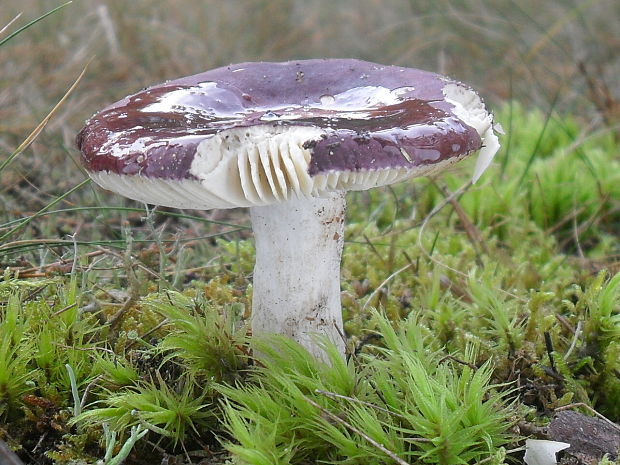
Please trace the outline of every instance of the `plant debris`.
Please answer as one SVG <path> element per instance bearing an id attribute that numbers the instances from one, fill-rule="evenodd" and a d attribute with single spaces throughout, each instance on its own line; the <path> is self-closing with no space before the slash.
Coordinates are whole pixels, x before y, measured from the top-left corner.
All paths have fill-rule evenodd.
<path id="1" fill-rule="evenodd" d="M 571 447 L 564 452 L 575 460 L 564 460 L 560 463 L 575 465 L 596 465 L 606 454 L 610 460 L 617 460 L 620 449 L 620 427 L 615 427 L 601 419 L 584 415 L 575 411 L 561 411 L 555 415 L 548 427 L 548 434 L 550 439 L 569 443 Z"/>

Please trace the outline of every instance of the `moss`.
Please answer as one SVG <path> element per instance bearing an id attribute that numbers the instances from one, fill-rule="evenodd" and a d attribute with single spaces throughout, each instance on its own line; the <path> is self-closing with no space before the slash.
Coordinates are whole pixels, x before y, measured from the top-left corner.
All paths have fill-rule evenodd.
<path id="1" fill-rule="evenodd" d="M 356 355 L 339 372 L 315 366 L 298 347 L 281 342 L 275 365 L 253 355 L 254 342 L 248 337 L 254 252 L 253 239 L 233 232 L 187 249 L 181 261 L 159 247 L 140 248 L 145 237 L 165 245 L 164 236 L 154 237 L 155 228 L 137 229 L 125 237 L 129 252 L 89 256 L 92 245 L 79 246 L 75 272 L 48 278 L 20 278 L 8 270 L 0 284 L 0 427 L 12 431 L 13 439 L 31 449 L 44 434 L 46 454 L 58 464 L 104 457 L 106 444 L 100 443 L 102 420 L 119 435 L 116 448 L 130 436 L 132 427 L 148 429 L 147 440 L 159 443 L 168 454 L 205 446 L 221 452 L 220 438 L 239 463 L 296 463 L 321 458 L 341 463 L 380 462 L 386 458 L 362 436 L 329 420 L 301 395 L 354 424 L 408 459 L 420 458 L 435 463 L 463 459 L 502 462 L 507 450 L 520 440 L 510 428 L 519 417 L 542 425 L 554 407 L 582 401 L 617 421 L 620 417 L 620 365 L 620 276 L 612 272 L 617 245 L 618 170 L 603 168 L 617 163 L 606 135 L 588 140 L 576 150 L 570 150 L 573 121 L 553 122 L 546 130 L 545 142 L 531 161 L 533 142 L 541 130 L 541 115 L 512 108 L 517 137 L 481 181 L 458 198 L 459 212 L 449 203 L 429 218 L 431 211 L 468 178 L 467 165 L 434 183 L 426 180 L 350 195 L 341 283 L 345 328 Z M 466 447 L 452 435 L 472 435 L 484 417 L 493 420 L 491 440 Z M 480 390 L 486 394 L 471 411 L 465 407 L 474 395 L 458 388 L 480 376 Z M 448 415 L 437 402 L 421 413 L 425 399 L 458 394 Z M 391 413 L 418 415 L 402 425 L 398 416 L 356 404 L 357 399 L 390 409 Z M 135 453 L 161 460 L 162 453 L 137 440 Z M 474 415 L 466 423 L 444 424 L 460 407 Z M 414 373 L 419 391 L 405 395 L 406 386 L 396 384 Z M 335 401 L 315 393 L 313 389 L 335 392 L 356 399 Z M 437 433 L 433 446 L 404 441 L 404 435 L 428 438 Z M 74 387 L 84 400 L 83 413 L 75 419 Z M 122 310 L 117 326 L 105 324 Z M 262 452 L 252 455 L 248 445 L 256 443 Z M 68 376 L 66 364 L 75 372 L 75 383 Z"/>

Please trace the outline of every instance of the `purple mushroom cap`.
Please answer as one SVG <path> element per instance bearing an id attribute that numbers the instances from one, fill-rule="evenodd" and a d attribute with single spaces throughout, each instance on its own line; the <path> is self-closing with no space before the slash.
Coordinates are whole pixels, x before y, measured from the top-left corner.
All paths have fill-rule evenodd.
<path id="1" fill-rule="evenodd" d="M 388 66 L 352 59 L 315 59 L 279 63 L 261 62 L 230 65 L 150 87 L 108 106 L 89 120 L 76 138 L 83 164 L 97 182 L 115 191 L 98 173 L 171 181 L 188 180 L 210 184 L 192 167 L 202 142 L 208 139 L 259 126 L 279 134 L 296 128 L 316 129 L 301 144 L 306 159 L 302 168 L 310 178 L 331 173 L 357 173 L 385 170 L 401 170 L 390 181 L 406 178 L 402 171 L 411 170 L 412 176 L 427 172 L 424 167 L 457 160 L 483 146 L 482 132 L 459 114 L 457 103 L 445 97 L 447 85 L 476 95 L 469 87 L 434 73 L 404 67 Z M 287 180 L 275 182 L 285 176 L 273 171 L 274 164 L 286 164 L 286 160 L 271 160 L 264 172 L 247 174 L 255 180 L 268 177 L 275 195 L 262 195 L 260 187 L 254 189 L 263 204 L 287 197 Z M 320 189 L 347 189 L 347 183 L 339 181 Z M 235 206 L 233 201 L 226 201 L 218 207 Z M 360 188 L 358 180 L 351 184 L 353 188 Z M 237 183 L 247 187 L 249 182 L 242 180 Z"/>

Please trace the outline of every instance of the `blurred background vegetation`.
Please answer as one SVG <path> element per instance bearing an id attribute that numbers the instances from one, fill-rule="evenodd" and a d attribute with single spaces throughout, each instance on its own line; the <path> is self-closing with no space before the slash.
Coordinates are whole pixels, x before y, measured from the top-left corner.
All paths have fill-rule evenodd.
<path id="1" fill-rule="evenodd" d="M 6 208 L 21 208 L 47 201 L 52 194 L 65 191 L 84 176 L 77 167 L 74 137 L 86 119 L 103 106 L 148 85 L 235 62 L 262 60 L 284 60 L 317 57 L 354 57 L 383 63 L 422 68 L 446 74 L 475 86 L 492 106 L 514 98 L 526 107 L 576 113 L 583 128 L 598 128 L 605 124 L 619 124 L 620 70 L 620 4 L 614 0 L 564 0 L 544 2 L 533 0 L 206 0 L 198 2 L 187 0 L 78 0 L 0 49 L 0 151 L 10 154 L 61 97 L 88 61 L 93 59 L 84 79 L 29 151 L 13 169 L 2 172 L 0 194 L 8 194 Z M 8 23 L 21 12 L 20 24 L 62 3 L 54 0 L 4 0 L 0 12 L 0 26 Z"/>
<path id="2" fill-rule="evenodd" d="M 256 398 L 267 399 L 290 380 L 258 371 L 249 377 L 275 389 L 246 395 L 213 383 L 247 377 L 247 349 L 240 323 L 248 318 L 254 250 L 245 210 L 181 212 L 166 208 L 147 215 L 144 205 L 107 193 L 86 182 L 73 139 L 88 117 L 106 105 L 151 84 L 235 62 L 320 57 L 349 57 L 438 71 L 477 87 L 506 131 L 496 161 L 480 182 L 451 201 L 445 199 L 469 180 L 473 165 L 467 161 L 439 180 L 420 180 L 350 196 L 342 281 L 346 330 L 365 363 L 373 364 L 370 328 L 389 334 L 388 326 L 372 309 L 381 309 L 409 342 L 416 341 L 426 364 L 437 367 L 436 356 L 459 354 L 481 368 L 493 363 L 492 383 L 505 383 L 512 399 L 510 419 L 501 407 L 501 430 L 489 451 L 499 452 L 508 431 L 512 447 L 521 439 L 513 427 L 518 418 L 539 424 L 557 408 L 583 401 L 618 422 L 620 418 L 620 275 L 609 277 L 620 270 L 620 3 L 616 0 L 220 0 L 77 0 L 4 44 L 2 40 L 17 28 L 63 3 L 58 0 L 3 0 L 0 8 L 0 269 L 7 270 L 0 285 L 0 389 L 0 433 L 10 423 L 16 441 L 45 463 L 102 457 L 99 425 L 104 417 L 126 438 L 136 411 L 147 410 L 155 403 L 168 414 L 180 405 L 190 412 L 182 421 L 152 421 L 148 439 L 173 438 L 171 451 L 182 441 L 204 452 L 204 442 L 217 449 L 216 438 L 242 439 L 246 425 L 258 425 L 248 445 L 226 445 L 239 456 L 250 452 L 272 422 L 268 408 L 262 420 L 240 407 Z M 72 426 L 72 383 L 64 364 L 72 365 L 80 392 L 90 389 L 83 431 Z M 66 93 L 88 63 L 86 73 L 43 130 L 23 152 L 17 149 Z M 289 454 L 290 427 L 274 435 L 283 455 Z M 225 420 L 216 407 L 223 392 L 227 397 Z M 163 452 L 143 445 L 145 461 Z M 322 406 L 347 410 L 350 404 L 329 404 L 315 397 Z M 448 371 L 463 375 L 465 368 L 455 363 Z M 328 458 L 334 445 L 318 442 Z M 269 434 L 264 453 L 275 450 Z M 299 369 L 280 364 L 287 376 Z"/>

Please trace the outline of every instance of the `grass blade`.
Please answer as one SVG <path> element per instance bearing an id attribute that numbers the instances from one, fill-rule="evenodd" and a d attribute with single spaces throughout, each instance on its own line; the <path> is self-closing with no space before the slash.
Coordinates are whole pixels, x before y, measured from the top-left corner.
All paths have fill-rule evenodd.
<path id="1" fill-rule="evenodd" d="M 61 201 L 74 192 L 78 190 L 91 181 L 90 179 L 86 179 L 65 193 L 55 199 L 36 213 L 33 215 L 26 218 L 16 226 L 10 230 L 0 237 L 0 242 L 4 240 L 18 231 L 52 207 Z"/>
<path id="2" fill-rule="evenodd" d="M 0 41 L 0 47 L 6 43 L 13 38 L 22 32 L 48 16 L 56 12 L 72 3 L 72 0 L 71 0 L 53 9 L 33 20 L 23 26 L 15 31 L 5 38 Z"/>
<path id="3" fill-rule="evenodd" d="M 560 91 L 562 87 L 560 86 L 553 99 L 551 103 L 542 128 L 540 132 L 534 148 L 531 154 L 521 175 L 517 184 L 517 190 L 521 190 L 520 189 L 538 152 L 538 150 L 544 138 L 549 122 L 553 116 L 553 112 L 558 101 L 561 92 Z"/>
<path id="4" fill-rule="evenodd" d="M 20 154 L 32 143 L 45 127 L 52 117 L 73 91 L 84 76 L 88 67 L 88 63 L 74 82 L 63 96 L 56 104 L 48 114 L 37 126 L 20 145 L 0 166 L 0 173 Z"/>
<path id="5" fill-rule="evenodd" d="M 128 207 L 102 206 L 89 206 L 85 207 L 75 207 L 35 213 L 38 217 L 45 216 L 49 216 L 66 213 L 87 212 L 124 212 L 129 213 L 140 212 L 145 213 L 144 208 Z M 163 216 L 200 222 L 206 224 L 212 224 L 236 228 L 240 230 L 251 230 L 251 227 L 243 225 L 227 222 L 208 219 L 197 216 L 163 210 L 161 211 L 156 211 L 156 213 Z M 0 230 L 5 229 L 16 224 L 20 224 L 26 218 L 17 218 L 0 225 Z"/>

